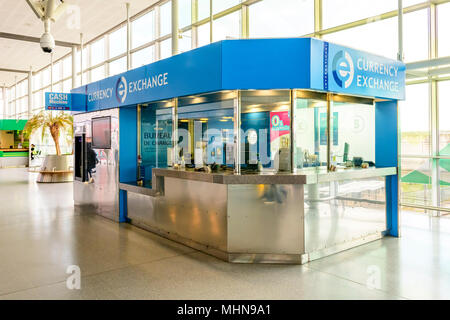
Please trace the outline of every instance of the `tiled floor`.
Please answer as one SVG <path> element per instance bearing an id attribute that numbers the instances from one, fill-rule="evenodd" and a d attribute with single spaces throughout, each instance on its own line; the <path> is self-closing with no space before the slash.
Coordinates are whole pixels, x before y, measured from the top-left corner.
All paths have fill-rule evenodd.
<path id="1" fill-rule="evenodd" d="M 38 184 L 34 182 L 36 177 L 23 169 L 0 169 L 0 299 L 413 299 L 420 298 L 427 299 L 450 298 L 450 218 L 431 218 L 424 215 L 403 212 L 402 216 L 403 238 L 387 238 L 301 266 L 277 265 L 254 265 L 230 264 L 126 224 L 120 225 L 95 215 L 80 215 L 73 212 L 72 184 Z M 66 284 L 67 277 L 66 270 L 69 265 L 78 265 L 81 270 L 81 290 L 68 290 Z"/>

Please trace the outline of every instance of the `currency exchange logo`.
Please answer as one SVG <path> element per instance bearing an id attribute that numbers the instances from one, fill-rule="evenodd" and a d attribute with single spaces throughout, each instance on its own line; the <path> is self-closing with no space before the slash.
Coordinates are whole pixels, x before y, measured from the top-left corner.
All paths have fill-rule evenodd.
<path id="1" fill-rule="evenodd" d="M 127 88 L 128 90 L 126 78 L 124 77 L 123 76 L 119 78 L 116 85 L 116 97 L 118 102 L 120 103 L 124 103 L 126 99 L 127 95 Z"/>
<path id="2" fill-rule="evenodd" d="M 333 60 L 333 75 L 334 79 L 339 86 L 343 88 L 348 88 L 352 84 L 354 77 L 355 70 L 353 61 L 349 53 L 345 51 L 339 51 L 335 56 Z"/>

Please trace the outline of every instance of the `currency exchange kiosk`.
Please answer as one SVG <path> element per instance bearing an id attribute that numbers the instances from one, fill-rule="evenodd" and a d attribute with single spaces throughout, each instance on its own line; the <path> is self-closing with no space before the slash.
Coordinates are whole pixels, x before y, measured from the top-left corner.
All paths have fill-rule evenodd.
<path id="1" fill-rule="evenodd" d="M 83 111 L 74 115 L 76 179 L 74 183 L 74 200 L 78 210 L 101 215 L 121 223 L 129 223 L 231 262 L 262 263 L 302 263 L 387 236 L 398 236 L 398 179 L 397 102 L 404 99 L 405 65 L 401 62 L 312 38 L 289 39 L 227 40 L 215 43 L 74 89 L 71 93 L 84 97 Z"/>

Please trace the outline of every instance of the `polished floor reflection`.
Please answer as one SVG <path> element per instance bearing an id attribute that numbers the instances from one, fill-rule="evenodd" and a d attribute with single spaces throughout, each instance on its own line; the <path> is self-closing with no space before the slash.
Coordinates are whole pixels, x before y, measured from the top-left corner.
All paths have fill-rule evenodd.
<path id="1" fill-rule="evenodd" d="M 300 266 L 272 265 L 248 265 L 230 264 L 126 224 L 119 225 L 103 218 L 89 214 L 80 215 L 73 211 L 72 184 L 35 184 L 36 176 L 23 169 L 0 169 L 0 299 L 445 299 L 450 299 L 450 218 L 432 218 L 422 214 L 402 212 L 403 238 L 387 238 Z M 66 272 L 69 265 L 78 265 L 81 271 L 81 290 L 67 290 L 66 281 L 69 276 Z"/>

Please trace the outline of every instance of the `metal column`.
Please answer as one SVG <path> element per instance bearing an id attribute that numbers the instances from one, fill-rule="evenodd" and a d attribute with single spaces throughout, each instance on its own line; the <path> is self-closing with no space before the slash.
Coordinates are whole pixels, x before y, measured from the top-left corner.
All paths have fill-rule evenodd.
<path id="1" fill-rule="evenodd" d="M 327 93 L 327 142 L 327 169 L 330 170 L 332 162 L 331 155 L 331 115 L 332 99 L 333 97 L 331 93 Z"/>
<path id="2" fill-rule="evenodd" d="M 234 171 L 236 175 L 241 173 L 241 91 L 237 91 L 236 97 L 234 100 L 234 161 L 235 167 Z"/>
<path id="3" fill-rule="evenodd" d="M 398 60 L 402 61 L 404 60 L 403 41 L 403 2 L 402 0 L 398 0 L 398 54 L 397 56 Z"/>
<path id="4" fill-rule="evenodd" d="M 5 83 L 2 89 L 3 105 L 3 115 L 2 119 L 6 119 L 7 115 L 7 109 L 9 105 L 6 92 L 6 86 Z"/>
<path id="5" fill-rule="evenodd" d="M 30 70 L 28 76 L 28 118 L 29 120 L 32 116 L 33 104 L 33 84 L 32 79 L 33 81 L 32 72 L 32 68 L 30 65 Z"/>
<path id="6" fill-rule="evenodd" d="M 155 39 L 159 39 L 160 37 L 160 6 L 156 6 L 154 9 L 155 15 L 154 13 L 155 19 L 154 25 L 155 35 Z M 157 61 L 161 59 L 160 41 L 156 41 L 155 44 L 154 53 L 155 51 L 155 61 Z"/>
<path id="7" fill-rule="evenodd" d="M 76 60 L 76 48 L 74 45 L 72 48 L 72 86 L 70 87 L 75 88 L 78 86 L 77 84 L 76 69 L 77 71 L 76 65 L 77 67 Z"/>
<path id="8" fill-rule="evenodd" d="M 54 85 L 53 76 L 53 53 L 50 54 L 51 59 L 50 68 L 50 91 L 53 91 L 53 83 Z"/>
<path id="9" fill-rule="evenodd" d="M 245 39 L 249 38 L 249 9 L 248 5 L 243 4 L 241 10 L 241 35 L 240 35 L 242 39 Z"/>
<path id="10" fill-rule="evenodd" d="M 84 45 L 83 40 L 83 33 L 80 33 L 80 85 L 83 85 L 83 49 Z"/>
<path id="11" fill-rule="evenodd" d="M 296 150 L 295 139 L 296 135 L 295 130 L 295 124 L 294 126 L 295 120 L 296 98 L 296 90 L 291 90 L 290 95 L 290 163 L 291 173 L 295 173 L 297 168 L 296 161 Z"/>
<path id="12" fill-rule="evenodd" d="M 193 49 L 198 47 L 198 27 L 193 25 L 198 22 L 198 0 L 192 0 L 191 3 L 191 22 L 192 26 L 191 33 L 191 48 Z"/>
<path id="13" fill-rule="evenodd" d="M 436 80 L 431 80 L 429 87 L 429 101 L 431 109 L 431 156 L 435 158 L 431 159 L 432 172 L 431 175 L 432 201 L 432 207 L 439 207 L 441 202 L 440 185 L 440 172 L 439 159 L 434 157 L 438 157 L 440 152 L 439 139 L 439 116 L 438 93 L 438 84 Z M 429 32 L 428 36 L 429 40 L 429 59 L 434 59 L 438 57 L 437 30 L 437 11 L 436 4 L 430 4 L 429 25 Z M 440 216 L 442 212 L 438 211 L 431 211 L 433 216 Z"/>
<path id="14" fill-rule="evenodd" d="M 320 39 L 323 36 L 319 33 L 322 29 L 322 0 L 314 0 L 314 36 Z"/>
<path id="15" fill-rule="evenodd" d="M 214 42 L 213 41 L 213 0 L 210 0 L 210 18 L 209 16 L 210 24 L 210 43 Z"/>
<path id="16" fill-rule="evenodd" d="M 175 55 L 179 53 L 178 43 L 179 41 L 179 31 L 178 10 L 178 0 L 172 0 L 171 5 L 172 5 L 171 9 L 172 13 L 172 39 L 171 37 L 172 45 L 172 55 Z"/>
<path id="17" fill-rule="evenodd" d="M 131 34 L 130 15 L 130 3 L 127 2 L 126 5 L 127 23 L 126 22 L 127 34 L 127 70 L 130 70 L 131 68 L 131 56 L 130 52 L 131 48 Z"/>
<path id="18" fill-rule="evenodd" d="M 178 99 L 174 97 L 173 101 L 172 116 L 172 141 L 173 145 L 172 152 L 172 167 L 176 164 L 178 163 L 178 111 Z"/>
<path id="19" fill-rule="evenodd" d="M 15 76 L 15 85 L 14 83 L 15 88 L 14 105 L 14 118 L 17 119 L 17 76 Z"/>

